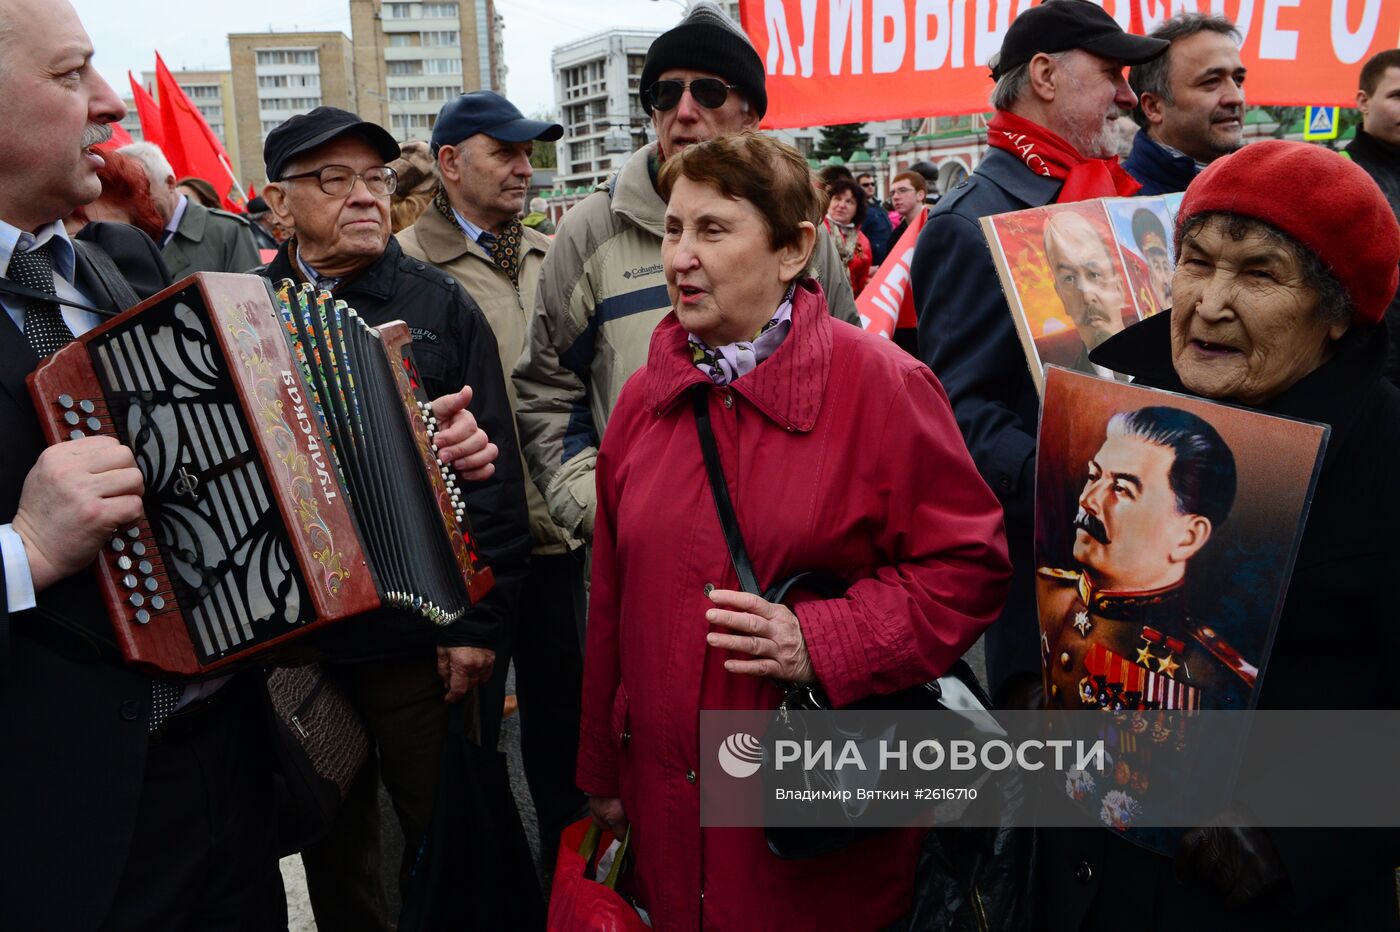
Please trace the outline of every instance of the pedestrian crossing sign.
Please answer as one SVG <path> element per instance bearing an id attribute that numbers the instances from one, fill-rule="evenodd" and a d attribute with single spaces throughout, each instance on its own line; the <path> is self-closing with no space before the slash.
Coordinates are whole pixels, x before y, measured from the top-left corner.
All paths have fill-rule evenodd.
<path id="1" fill-rule="evenodd" d="M 1304 134 L 1304 140 L 1324 140 L 1338 138 L 1338 123 L 1339 107 L 1316 107 L 1308 106 L 1306 110 Z"/>

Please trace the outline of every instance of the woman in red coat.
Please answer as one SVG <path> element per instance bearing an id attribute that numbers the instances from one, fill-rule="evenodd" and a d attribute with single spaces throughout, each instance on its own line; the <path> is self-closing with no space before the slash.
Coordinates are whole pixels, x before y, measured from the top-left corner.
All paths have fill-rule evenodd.
<path id="1" fill-rule="evenodd" d="M 829 857 L 784 862 L 768 852 L 762 828 L 700 828 L 700 710 L 772 709 L 782 697 L 773 680 L 820 683 L 836 706 L 928 680 L 946 671 L 998 614 L 1010 575 L 999 505 L 970 461 L 942 389 L 926 367 L 894 346 L 829 317 L 821 289 L 804 275 L 823 210 L 802 156 L 781 142 L 748 133 L 691 145 L 663 165 L 659 187 L 668 202 L 662 255 L 674 311 L 654 331 L 647 364 L 624 387 L 598 457 L 598 496 L 578 778 L 597 820 L 618 832 L 631 822 L 637 895 L 658 930 L 883 929 L 909 912 L 920 830 L 885 831 Z M 707 394 L 714 432 L 743 537 L 764 587 L 803 570 L 828 570 L 852 584 L 844 598 L 802 603 L 795 612 L 740 591 L 712 501 L 689 399 L 696 390 Z"/>
<path id="2" fill-rule="evenodd" d="M 828 187 L 828 211 L 824 221 L 843 261 L 846 265 L 853 293 L 858 297 L 868 281 L 872 262 L 871 244 L 861 229 L 867 207 L 864 190 L 851 179 L 837 177 Z"/>

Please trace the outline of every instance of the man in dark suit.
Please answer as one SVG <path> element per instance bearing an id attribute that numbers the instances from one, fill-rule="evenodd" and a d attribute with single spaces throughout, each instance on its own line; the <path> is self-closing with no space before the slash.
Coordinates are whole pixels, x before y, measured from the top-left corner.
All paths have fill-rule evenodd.
<path id="1" fill-rule="evenodd" d="M 109 437 L 91 436 L 46 447 L 24 380 L 42 358 L 101 320 L 89 307 L 116 312 L 136 301 L 119 268 L 141 281 L 170 279 L 153 243 L 135 228 L 101 223 L 78 248 L 64 234 L 61 218 L 100 195 L 96 146 L 124 114 L 122 103 L 92 67 L 90 41 L 67 0 L 5 0 L 0 17 L 0 59 L 7 90 L 0 98 L 0 272 L 8 283 L 54 299 L 0 292 L 0 430 L 6 445 L 0 464 L 0 777 L 0 924 L 9 929 L 268 929 L 266 885 L 275 881 L 270 756 L 260 707 L 246 677 L 189 686 L 157 682 L 120 665 L 109 620 L 89 567 L 97 553 L 141 516 L 143 483 L 131 450 Z"/>

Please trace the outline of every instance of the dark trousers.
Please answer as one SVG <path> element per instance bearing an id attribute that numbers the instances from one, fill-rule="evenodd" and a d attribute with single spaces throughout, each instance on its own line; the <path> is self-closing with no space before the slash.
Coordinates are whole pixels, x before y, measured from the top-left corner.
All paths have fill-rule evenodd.
<path id="1" fill-rule="evenodd" d="M 153 740 L 147 754 L 146 773 L 135 831 L 123 874 L 103 929 L 152 931 L 197 929 L 212 932 L 256 932 L 285 927 L 285 905 L 269 895 L 269 882 L 277 873 L 272 793 L 272 750 L 256 676 L 239 676 L 219 690 L 208 703 L 172 718 L 164 735 Z"/>
<path id="2" fill-rule="evenodd" d="M 580 550 L 568 554 L 532 556 L 531 570 L 523 590 L 513 649 L 521 731 L 522 756 L 526 777 L 537 814 L 541 840 L 541 857 L 546 869 L 552 868 L 561 831 L 582 812 L 586 799 L 575 783 L 581 709 L 582 669 L 580 598 L 584 585 L 584 552 Z M 504 676 L 504 664 L 498 660 L 497 675 Z"/>
<path id="3" fill-rule="evenodd" d="M 387 932 L 392 928 L 380 872 L 381 844 L 377 789 L 381 778 L 395 809 L 405 840 L 400 877 L 402 885 L 421 838 L 432 819 L 440 775 L 440 754 L 448 723 L 448 709 L 434 651 L 428 649 L 421 659 L 337 665 L 333 674 L 360 715 L 370 735 L 374 750 L 358 775 L 327 836 L 302 853 L 312 908 L 320 932 Z"/>

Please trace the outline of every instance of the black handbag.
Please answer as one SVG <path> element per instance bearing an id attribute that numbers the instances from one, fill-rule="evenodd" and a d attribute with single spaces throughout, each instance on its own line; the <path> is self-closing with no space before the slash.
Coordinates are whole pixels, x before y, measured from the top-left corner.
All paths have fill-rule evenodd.
<path id="1" fill-rule="evenodd" d="M 764 591 L 760 586 L 742 538 L 721 465 L 709 417 L 707 392 L 704 387 L 693 394 L 692 401 L 699 439 L 713 498 L 728 550 L 742 589 L 773 603 L 784 603 L 800 590 L 825 598 L 839 598 L 846 592 L 849 583 L 829 572 L 808 571 L 795 574 Z M 987 712 L 993 705 L 968 664 L 960 658 L 942 677 L 889 694 L 873 695 L 842 708 L 872 710 Z M 835 852 L 880 829 L 860 828 L 848 823 L 840 826 L 804 827 L 767 827 L 765 832 L 769 850 L 782 859 L 810 858 Z M 785 683 L 785 693 L 762 741 L 764 748 L 772 748 L 778 739 L 802 741 L 806 736 L 799 713 L 834 709 L 820 685 Z M 811 790 L 855 790 L 846 771 L 803 770 L 802 778 Z M 866 759 L 878 759 L 877 742 L 891 736 L 882 734 L 853 734 L 848 737 L 859 745 L 870 744 Z M 970 784 L 982 775 L 980 771 L 970 771 L 965 781 Z M 978 731 L 978 721 L 969 718 L 969 732 Z M 773 788 L 765 785 L 765 793 L 772 799 Z M 764 770 L 765 779 L 772 780 L 772 770 Z"/>

